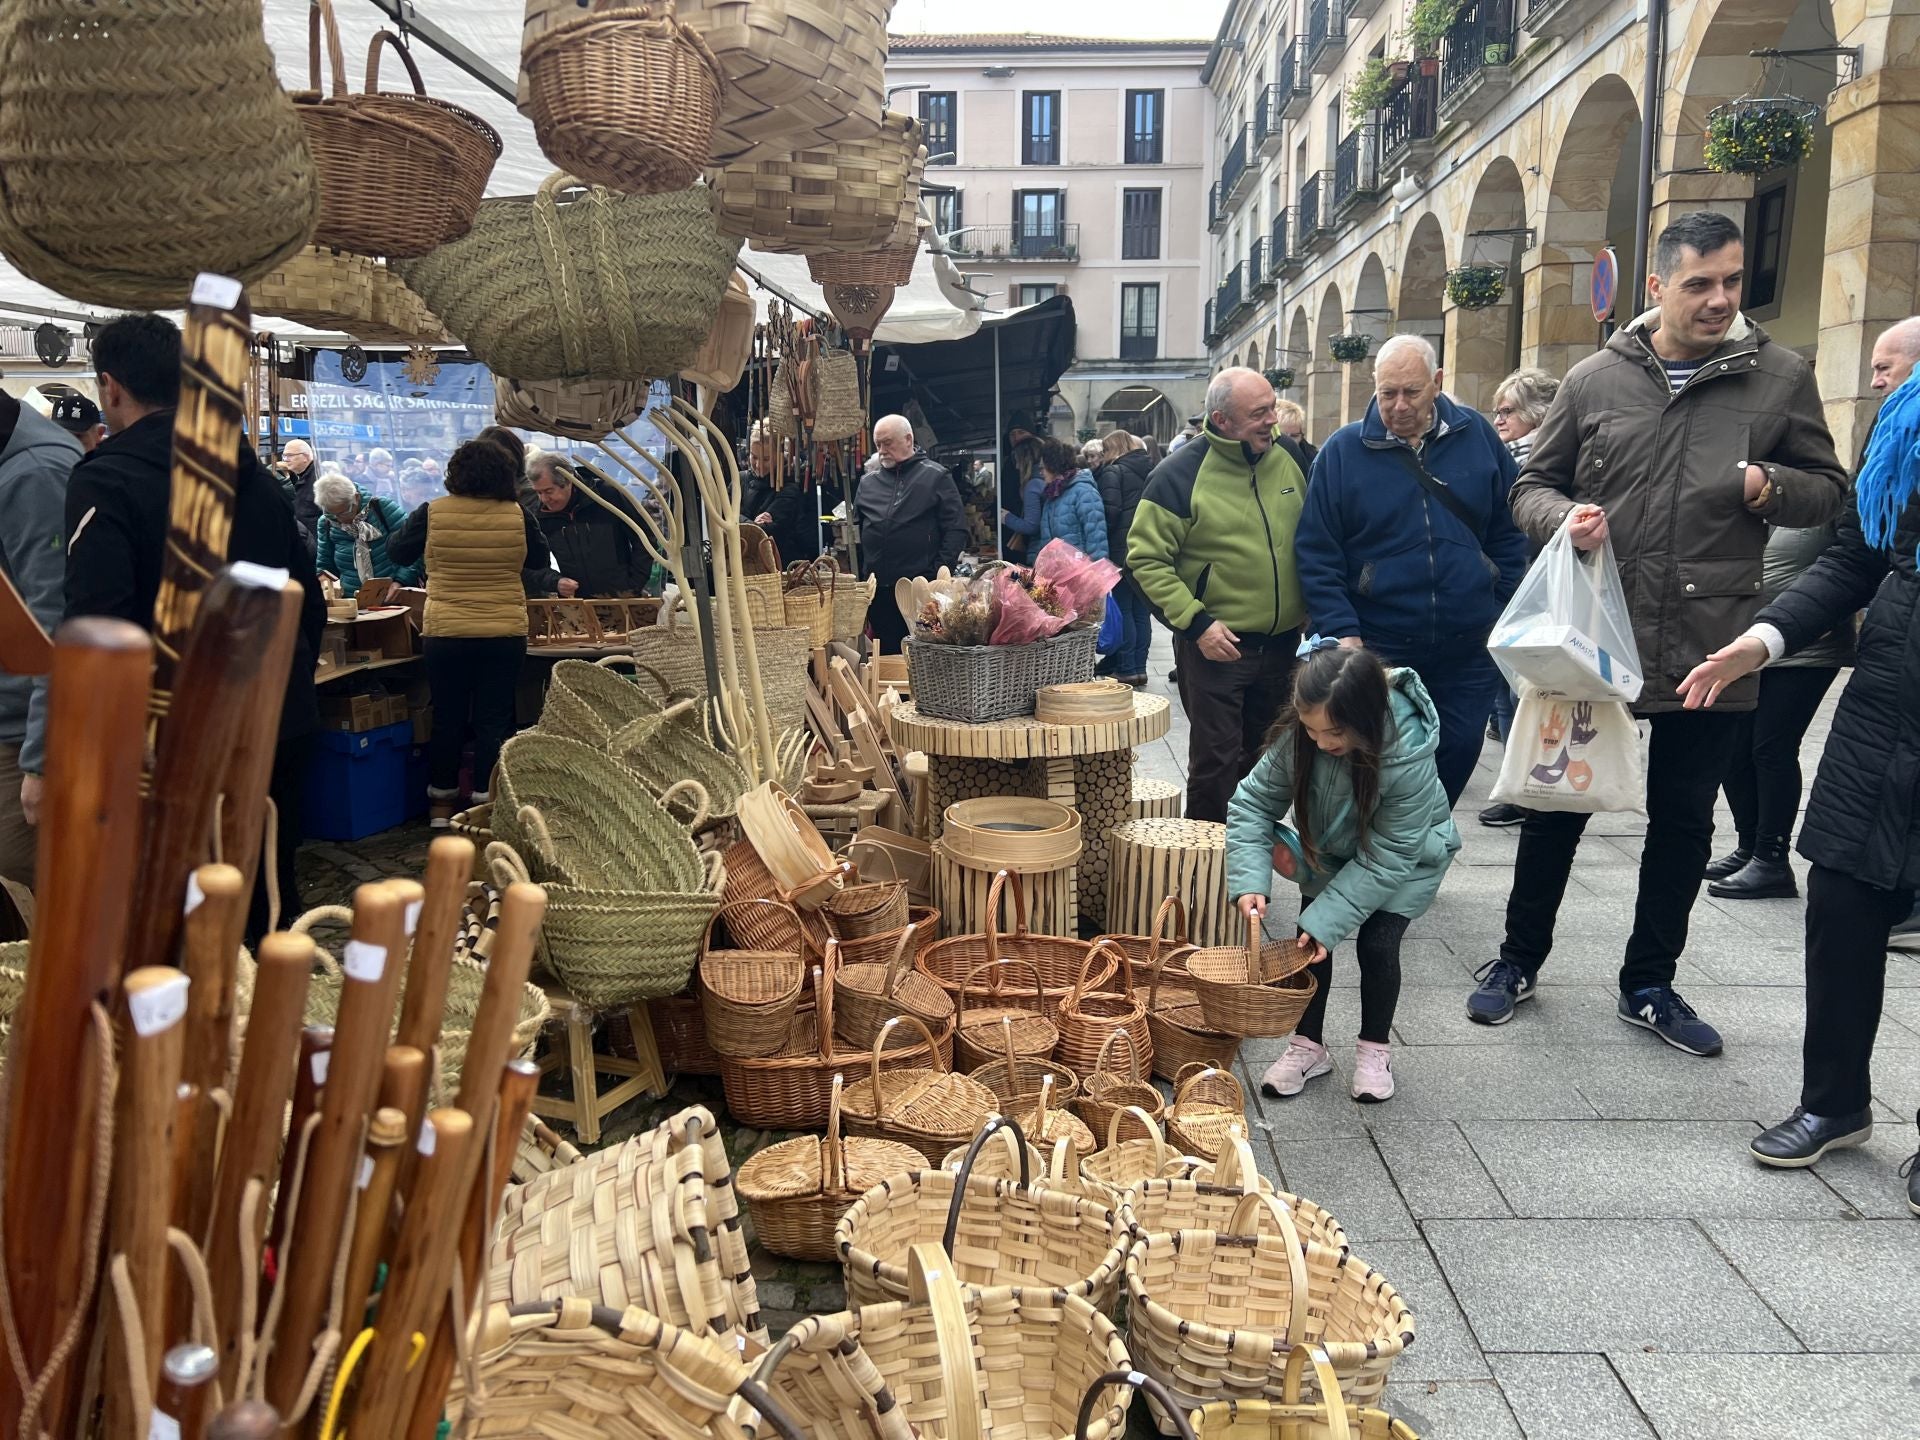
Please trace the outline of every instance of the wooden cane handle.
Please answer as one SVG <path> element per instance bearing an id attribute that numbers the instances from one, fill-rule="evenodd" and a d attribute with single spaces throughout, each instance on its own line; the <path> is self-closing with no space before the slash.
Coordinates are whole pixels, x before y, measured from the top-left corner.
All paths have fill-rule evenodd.
<path id="1" fill-rule="evenodd" d="M 280 1414 L 271 1406 L 258 1400 L 245 1400 L 224 1409 L 212 1422 L 207 1433 L 207 1440 L 277 1440 L 281 1427 Z"/>
<path id="2" fill-rule="evenodd" d="M 169 1349 L 163 1359 L 159 1386 L 155 1394 L 155 1412 L 173 1423 L 171 1431 L 156 1419 L 151 1435 L 177 1435 L 180 1440 L 204 1440 L 218 1369 L 218 1357 L 210 1346 L 188 1342 Z"/>
<path id="3" fill-rule="evenodd" d="M 456 938 L 459 933 L 473 867 L 474 847 L 470 840 L 457 836 L 443 836 L 433 841 L 428 853 L 423 907 L 413 941 L 397 1038 L 400 1043 L 431 1053 L 439 1042 Z"/>

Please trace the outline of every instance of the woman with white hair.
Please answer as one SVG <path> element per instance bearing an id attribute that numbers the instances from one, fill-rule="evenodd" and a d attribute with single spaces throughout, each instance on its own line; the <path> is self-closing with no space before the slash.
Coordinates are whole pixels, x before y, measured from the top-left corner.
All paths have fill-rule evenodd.
<path id="1" fill-rule="evenodd" d="M 369 496 L 342 475 L 324 474 L 315 481 L 314 496 L 321 512 L 316 535 L 316 565 L 320 572 L 338 578 L 343 595 L 354 596 L 368 578 L 389 578 L 404 586 L 417 586 L 423 573 L 418 565 L 398 565 L 388 555 L 388 538 L 404 525 L 408 514 L 395 500 Z"/>

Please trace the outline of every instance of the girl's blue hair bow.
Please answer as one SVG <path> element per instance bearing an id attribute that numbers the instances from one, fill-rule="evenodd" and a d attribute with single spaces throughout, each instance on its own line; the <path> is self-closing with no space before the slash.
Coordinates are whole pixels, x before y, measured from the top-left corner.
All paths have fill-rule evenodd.
<path id="1" fill-rule="evenodd" d="M 1316 633 L 1303 638 L 1296 649 L 1296 659 L 1303 659 L 1318 651 L 1338 648 L 1339 642 L 1337 638 L 1324 637 Z"/>

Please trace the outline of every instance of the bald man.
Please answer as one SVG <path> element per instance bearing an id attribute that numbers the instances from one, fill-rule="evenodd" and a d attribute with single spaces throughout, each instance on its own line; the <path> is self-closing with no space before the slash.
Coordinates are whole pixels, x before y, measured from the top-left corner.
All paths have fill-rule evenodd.
<path id="1" fill-rule="evenodd" d="M 317 535 L 320 508 L 314 498 L 314 483 L 318 474 L 313 450 L 305 440 L 293 439 L 285 446 L 280 462 L 272 468 L 293 505 L 296 520 L 310 541 Z"/>
<path id="2" fill-rule="evenodd" d="M 852 504 L 859 523 L 859 552 L 863 574 L 877 578 L 878 592 L 868 618 L 884 653 L 899 654 L 908 625 L 891 598 L 898 579 L 933 576 L 941 566 L 955 566 L 970 533 L 963 504 L 950 473 L 917 445 L 910 422 L 900 415 L 887 415 L 876 422 L 872 435 L 879 464 L 860 477 Z"/>

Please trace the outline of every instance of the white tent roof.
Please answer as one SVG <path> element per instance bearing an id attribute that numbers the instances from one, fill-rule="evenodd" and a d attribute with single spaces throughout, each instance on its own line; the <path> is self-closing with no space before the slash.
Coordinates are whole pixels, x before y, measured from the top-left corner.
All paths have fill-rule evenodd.
<path id="1" fill-rule="evenodd" d="M 507 99 L 416 39 L 411 47 L 429 93 L 480 114 L 501 133 L 505 149 L 488 186 L 489 195 L 530 194 L 553 168 L 538 148 L 532 126 Z M 947 258 L 922 252 L 909 285 L 901 288 L 875 339 L 900 343 L 965 337 L 980 327 L 980 301 L 968 299 L 959 275 Z M 517 74 L 524 0 L 420 0 L 413 11 L 479 56 L 509 80 Z M 265 0 L 266 36 L 277 57 L 281 82 L 290 90 L 308 88 L 308 0 Z M 362 87 L 368 43 L 377 30 L 392 24 L 372 0 L 334 0 L 350 89 Z M 809 280 L 804 260 L 747 250 L 742 252 L 743 270 L 777 288 L 805 309 L 822 315 L 826 309 L 820 288 Z M 39 285 L 0 261 L 0 303 L 76 313 L 107 314 L 99 307 L 80 305 Z M 381 69 L 382 88 L 405 87 L 406 74 L 388 52 Z M 302 327 L 275 324 L 275 329 L 302 334 Z M 14 317 L 0 310 L 0 324 Z M 330 84 L 323 58 L 323 84 Z M 771 296 L 760 292 L 762 309 Z"/>

